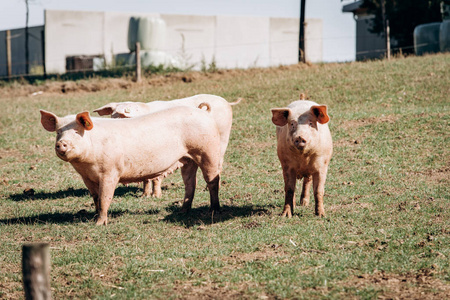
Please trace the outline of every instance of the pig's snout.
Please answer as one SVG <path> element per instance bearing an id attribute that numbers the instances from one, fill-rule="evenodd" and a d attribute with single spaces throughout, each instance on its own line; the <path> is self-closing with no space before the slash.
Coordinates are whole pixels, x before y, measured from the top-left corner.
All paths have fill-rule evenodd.
<path id="1" fill-rule="evenodd" d="M 59 140 L 61 141 L 56 142 L 55 149 L 57 153 L 64 156 L 69 149 L 70 148 L 69 143 L 63 140 Z"/>
<path id="2" fill-rule="evenodd" d="M 294 138 L 294 143 L 295 147 L 301 150 L 303 150 L 305 147 L 307 143 L 307 140 L 304 138 L 300 136 L 298 136 Z"/>

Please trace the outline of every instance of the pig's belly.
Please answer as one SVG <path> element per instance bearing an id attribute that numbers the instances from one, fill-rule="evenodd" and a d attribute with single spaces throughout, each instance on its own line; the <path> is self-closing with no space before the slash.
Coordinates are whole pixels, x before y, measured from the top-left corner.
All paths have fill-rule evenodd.
<path id="1" fill-rule="evenodd" d="M 152 179 L 157 177 L 165 173 L 164 171 L 160 172 L 157 172 L 152 174 L 135 176 L 125 176 L 120 178 L 119 182 L 125 184 L 135 182 L 139 182 L 148 179 Z"/>
<path id="2" fill-rule="evenodd" d="M 177 156 L 170 156 L 166 157 L 162 155 L 156 159 L 155 157 L 148 157 L 148 159 L 140 160 L 125 160 L 123 166 L 121 169 L 119 182 L 123 183 L 138 182 L 147 179 L 151 179 L 159 176 L 163 174 L 167 171 L 173 169 L 173 167 L 182 157 L 181 155 Z"/>

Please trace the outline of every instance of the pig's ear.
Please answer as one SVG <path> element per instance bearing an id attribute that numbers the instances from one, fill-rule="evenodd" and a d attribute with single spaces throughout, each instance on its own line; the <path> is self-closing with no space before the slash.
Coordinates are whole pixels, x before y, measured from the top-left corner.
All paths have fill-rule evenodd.
<path id="1" fill-rule="evenodd" d="M 272 122 L 276 125 L 281 127 L 287 124 L 289 115 L 290 113 L 290 109 L 286 108 L 273 108 L 272 110 L 271 108 L 272 114 Z"/>
<path id="2" fill-rule="evenodd" d="M 319 106 L 312 106 L 310 110 L 317 118 L 317 121 L 322 124 L 326 124 L 330 119 L 327 113 L 327 106 L 325 105 L 321 105 Z"/>
<path id="3" fill-rule="evenodd" d="M 117 105 L 116 109 L 115 107 L 114 116 L 112 117 L 127 118 L 131 118 L 139 115 L 138 111 L 139 109 L 135 104 L 129 103 L 125 103 L 121 105 Z"/>
<path id="4" fill-rule="evenodd" d="M 110 103 L 94 110 L 94 112 L 97 112 L 100 116 L 107 115 L 111 115 L 113 113 L 117 106 L 117 103 Z"/>
<path id="5" fill-rule="evenodd" d="M 93 127 L 93 123 L 90 117 L 89 112 L 85 111 L 87 112 L 84 112 L 77 114 L 76 118 L 76 122 L 87 130 L 91 130 Z"/>
<path id="6" fill-rule="evenodd" d="M 50 132 L 54 132 L 56 129 L 56 125 L 58 117 L 54 114 L 53 113 L 42 110 L 40 110 L 41 116 L 41 123 L 44 128 L 48 131 Z"/>

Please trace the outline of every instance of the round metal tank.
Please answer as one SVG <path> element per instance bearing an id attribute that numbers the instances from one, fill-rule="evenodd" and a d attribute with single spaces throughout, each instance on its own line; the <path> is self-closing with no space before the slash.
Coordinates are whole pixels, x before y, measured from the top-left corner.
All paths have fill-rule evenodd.
<path id="1" fill-rule="evenodd" d="M 161 50 L 165 47 L 166 26 L 165 22 L 161 18 L 151 17 L 131 17 L 129 22 L 128 39 L 128 47 L 130 51 L 134 52 L 136 49 L 136 42 L 140 42 L 140 46 L 141 50 Z"/>
<path id="2" fill-rule="evenodd" d="M 441 23 L 430 23 L 417 26 L 414 30 L 414 47 L 416 55 L 422 55 L 426 53 L 436 53 L 440 51 L 439 38 L 440 27 Z"/>
<path id="3" fill-rule="evenodd" d="M 442 22 L 440 26 L 439 40 L 440 44 L 440 50 L 441 52 L 445 52 L 450 51 L 450 20 L 445 20 L 447 21 Z"/>

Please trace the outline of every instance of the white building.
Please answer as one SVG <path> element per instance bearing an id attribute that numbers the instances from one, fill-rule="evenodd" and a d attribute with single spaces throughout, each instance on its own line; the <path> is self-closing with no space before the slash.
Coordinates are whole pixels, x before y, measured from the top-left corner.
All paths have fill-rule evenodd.
<path id="1" fill-rule="evenodd" d="M 45 10 L 45 63 L 47 73 L 64 73 L 66 69 L 66 58 L 84 55 L 104 57 L 107 66 L 112 63 L 114 55 L 130 52 L 128 45 L 128 29 L 130 17 L 156 17 L 161 19 L 166 23 L 165 38 L 165 46 L 161 50 L 174 57 L 180 57 L 198 69 L 202 62 L 208 64 L 214 62 L 218 68 L 238 68 L 263 67 L 294 64 L 298 62 L 299 32 L 299 18 L 248 17 L 244 16 L 209 16 L 99 12 Z M 322 62 L 322 19 L 307 19 L 305 36 L 306 60 L 312 62 Z"/>

